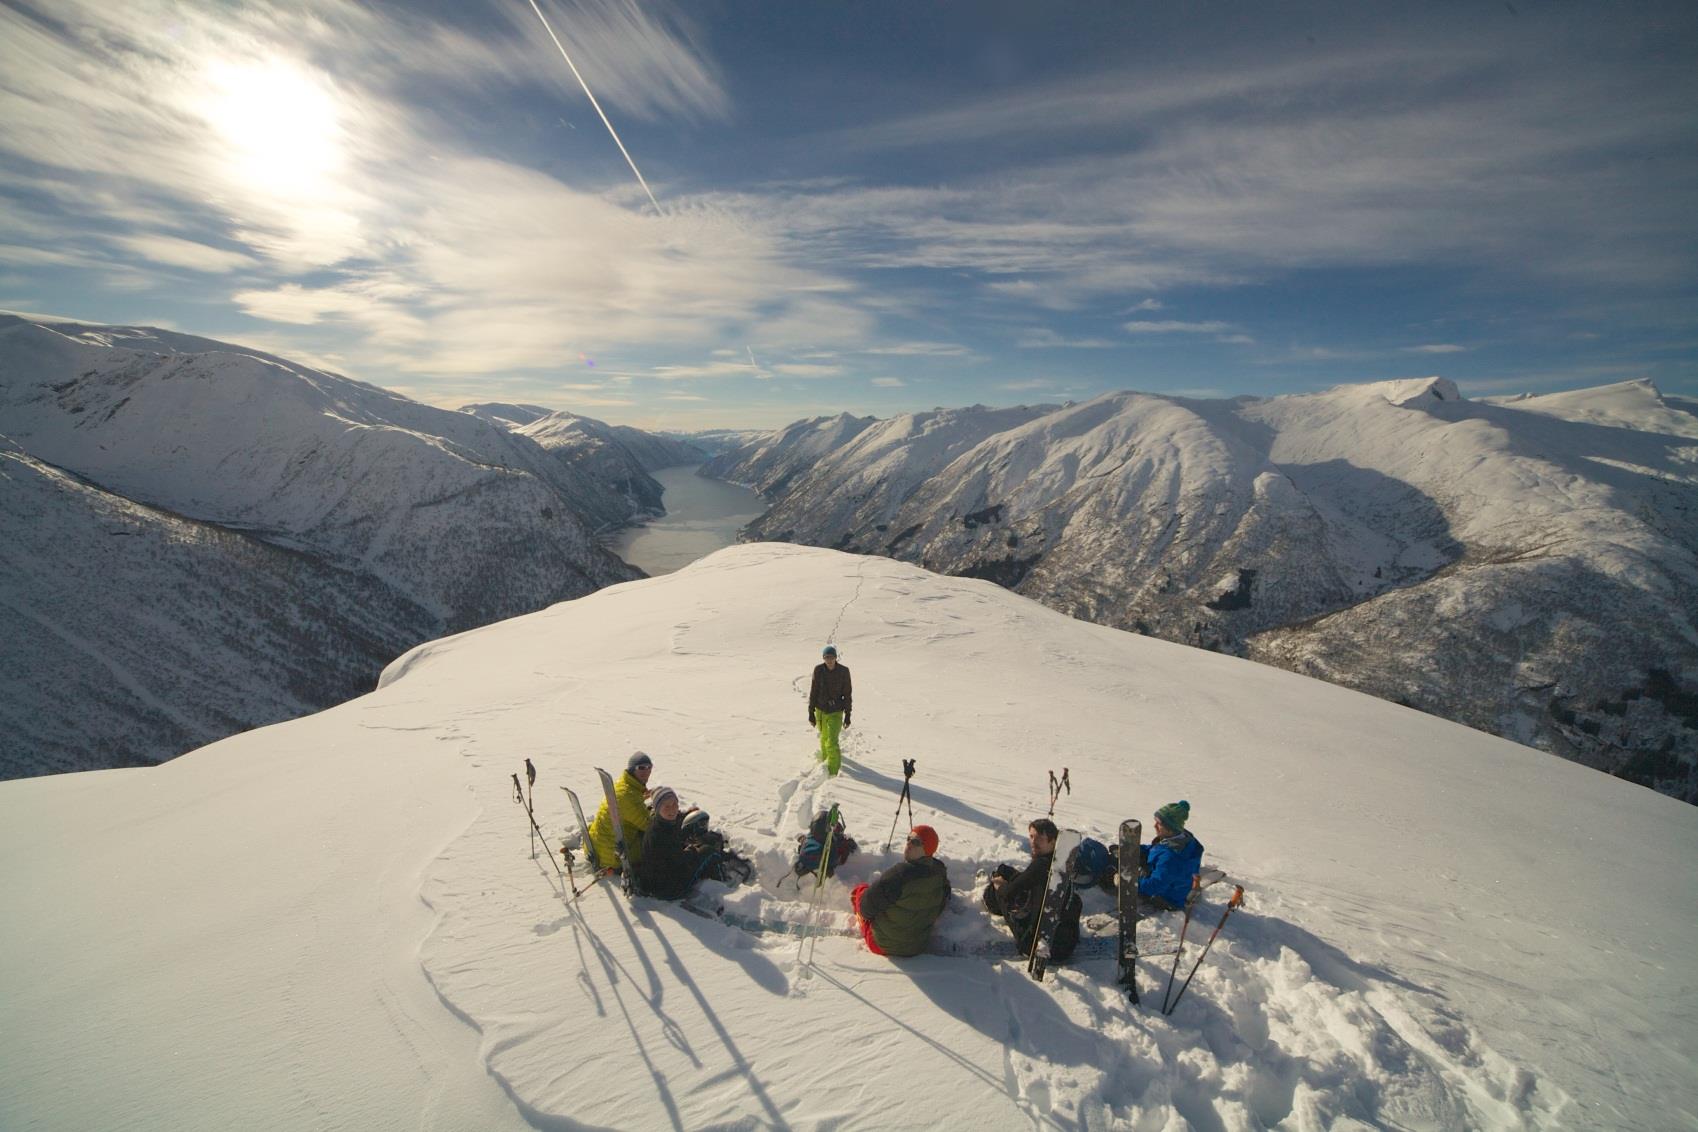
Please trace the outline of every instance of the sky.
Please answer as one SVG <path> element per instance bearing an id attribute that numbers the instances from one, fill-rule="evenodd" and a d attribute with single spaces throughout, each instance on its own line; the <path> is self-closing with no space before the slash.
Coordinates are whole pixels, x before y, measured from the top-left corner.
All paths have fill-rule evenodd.
<path id="1" fill-rule="evenodd" d="M 416 0 L 409 3 L 0 0 L 0 308 L 101 322 L 162 326 L 253 345 L 441 405 L 518 400 L 652 428 L 772 427 L 825 412 L 885 415 L 942 405 L 1062 402 L 1125 388 L 1192 396 L 1271 395 L 1388 378 L 1445 375 L 1470 396 L 1541 392 L 1651 377 L 1665 393 L 1698 397 L 1698 5 L 1497 3 L 1208 5 L 987 3 L 547 0 Z"/>

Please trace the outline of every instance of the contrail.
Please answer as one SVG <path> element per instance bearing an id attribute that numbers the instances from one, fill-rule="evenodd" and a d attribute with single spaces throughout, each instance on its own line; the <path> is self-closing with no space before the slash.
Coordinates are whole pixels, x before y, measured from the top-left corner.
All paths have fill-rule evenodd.
<path id="1" fill-rule="evenodd" d="M 613 126 L 558 38 L 535 0 L 530 0 L 530 4 L 595 109 L 654 207 L 657 215 L 663 215 L 655 197 Z"/>

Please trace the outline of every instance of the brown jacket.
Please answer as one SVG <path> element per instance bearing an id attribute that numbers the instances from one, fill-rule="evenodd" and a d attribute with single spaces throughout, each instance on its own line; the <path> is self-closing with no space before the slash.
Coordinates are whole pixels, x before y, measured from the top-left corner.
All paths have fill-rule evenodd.
<path id="1" fill-rule="evenodd" d="M 814 668 L 808 706 L 810 712 L 842 712 L 846 715 L 852 711 L 852 684 L 848 668 L 840 662 L 836 666 L 835 671 L 831 670 L 822 662 Z"/>

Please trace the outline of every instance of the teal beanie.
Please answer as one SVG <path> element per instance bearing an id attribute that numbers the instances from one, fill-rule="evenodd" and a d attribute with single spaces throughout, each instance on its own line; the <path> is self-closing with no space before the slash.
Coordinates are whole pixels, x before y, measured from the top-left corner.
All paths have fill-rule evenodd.
<path id="1" fill-rule="evenodd" d="M 1177 832 L 1183 831 L 1190 813 L 1190 803 L 1184 799 L 1174 803 L 1170 803 L 1157 809 L 1154 816 L 1167 827 Z"/>

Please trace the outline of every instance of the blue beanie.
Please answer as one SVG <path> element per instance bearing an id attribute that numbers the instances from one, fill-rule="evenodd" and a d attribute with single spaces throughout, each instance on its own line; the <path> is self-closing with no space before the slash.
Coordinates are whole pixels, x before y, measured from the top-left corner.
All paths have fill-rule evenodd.
<path id="1" fill-rule="evenodd" d="M 835 657 L 837 654 L 836 646 L 827 644 L 822 651 L 822 657 Z"/>
<path id="2" fill-rule="evenodd" d="M 1162 806 L 1155 811 L 1155 818 L 1168 828 L 1178 832 L 1183 831 L 1190 813 L 1190 803 L 1184 799 L 1179 801 Z"/>

